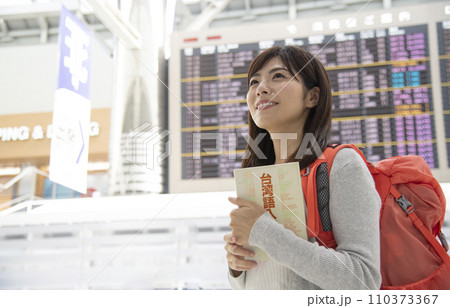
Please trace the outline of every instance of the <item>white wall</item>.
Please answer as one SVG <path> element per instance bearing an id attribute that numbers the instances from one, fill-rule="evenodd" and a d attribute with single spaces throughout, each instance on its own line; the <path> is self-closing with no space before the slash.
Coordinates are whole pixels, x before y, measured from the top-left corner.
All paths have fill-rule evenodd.
<path id="1" fill-rule="evenodd" d="M 49 112 L 53 110 L 53 98 L 57 82 L 57 57 L 58 45 L 55 43 L 48 43 L 48 44 L 12 46 L 6 44 L 0 45 L 0 114 L 32 113 L 41 112 Z M 91 83 L 91 96 L 92 108 L 104 108 L 111 107 L 113 95 L 113 59 L 99 45 L 94 42 L 92 53 L 91 72 L 92 76 Z"/>

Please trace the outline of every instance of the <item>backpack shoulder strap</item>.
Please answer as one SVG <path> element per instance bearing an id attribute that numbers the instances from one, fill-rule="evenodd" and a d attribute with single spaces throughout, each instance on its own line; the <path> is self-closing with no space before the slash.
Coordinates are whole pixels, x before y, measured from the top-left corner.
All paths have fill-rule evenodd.
<path id="1" fill-rule="evenodd" d="M 368 162 L 365 156 L 361 150 L 353 144 L 330 144 L 325 150 L 322 155 L 324 160 L 327 162 L 328 166 L 328 175 L 330 175 L 331 168 L 335 157 L 339 150 L 343 149 L 344 148 L 350 148 L 356 151 L 357 154 L 359 154 L 369 169 L 371 173 L 372 173 L 376 172 L 375 169 L 374 165 L 372 163 Z"/>
<path id="2" fill-rule="evenodd" d="M 352 148 L 360 155 L 368 167 L 374 170 L 374 166 L 366 160 L 364 155 L 354 144 L 330 144 L 318 158 L 308 167 L 302 170 L 301 174 L 302 178 L 302 186 L 307 208 L 307 217 L 308 236 L 316 238 L 320 244 L 329 247 L 335 246 L 335 243 L 332 231 L 331 219 L 329 213 L 329 178 L 332 165 L 335 157 L 339 150 L 346 148 Z"/>

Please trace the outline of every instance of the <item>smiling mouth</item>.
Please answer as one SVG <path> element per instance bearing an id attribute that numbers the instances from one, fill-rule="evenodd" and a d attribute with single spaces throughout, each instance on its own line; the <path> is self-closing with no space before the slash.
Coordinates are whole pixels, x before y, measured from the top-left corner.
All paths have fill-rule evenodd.
<path id="1" fill-rule="evenodd" d="M 258 110 L 256 111 L 261 111 L 267 109 L 268 109 L 276 105 L 278 105 L 278 103 L 270 101 L 260 104 L 258 104 L 256 108 Z"/>

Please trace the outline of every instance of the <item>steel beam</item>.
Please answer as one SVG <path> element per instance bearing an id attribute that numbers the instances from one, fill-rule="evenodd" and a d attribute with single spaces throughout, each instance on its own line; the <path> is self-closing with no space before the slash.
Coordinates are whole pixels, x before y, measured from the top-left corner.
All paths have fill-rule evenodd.
<path id="1" fill-rule="evenodd" d="M 45 17 L 41 16 L 37 19 L 41 32 L 40 37 L 41 43 L 46 43 L 48 40 L 48 29 L 49 27 Z"/>
<path id="2" fill-rule="evenodd" d="M 288 10 L 289 20 L 295 20 L 297 17 L 297 13 L 296 0 L 289 0 L 289 8 Z"/>
<path id="3" fill-rule="evenodd" d="M 259 16 L 263 16 L 272 14 L 285 13 L 289 13 L 289 5 L 278 5 L 274 6 L 260 7 L 255 7 L 251 8 L 250 13 L 252 15 Z M 336 4 L 336 1 L 327 0 L 323 1 L 313 2 L 297 3 L 295 6 L 297 12 L 298 12 L 316 9 L 331 8 Z M 242 10 L 238 10 L 223 12 L 214 17 L 215 20 L 233 19 L 243 18 L 249 13 L 244 9 Z M 345 5 L 350 5 L 362 3 L 366 3 L 368 0 L 343 0 L 341 3 Z"/>
<path id="4" fill-rule="evenodd" d="M 28 5 L 14 6 L 6 6 L 0 8 L 0 15 L 3 19 L 7 20 L 20 19 L 33 19 L 42 16 L 50 17 L 51 16 L 59 16 L 61 9 L 61 2 L 51 2 L 49 3 L 32 3 Z M 78 1 L 72 0 L 70 1 L 65 1 L 64 3 L 65 7 L 69 10 L 74 11 L 78 10 L 79 6 Z"/>
<path id="5" fill-rule="evenodd" d="M 41 30 L 37 28 L 33 28 L 35 29 L 15 30 L 11 30 L 6 33 L 0 33 L 0 38 L 8 38 L 6 37 L 19 38 L 23 37 L 40 36 L 41 34 Z M 59 31 L 59 27 L 51 27 L 53 28 L 48 28 L 48 35 L 58 35 Z M 91 30 L 95 30 L 97 31 L 104 30 L 104 29 L 103 25 L 93 25 L 89 27 Z"/>
<path id="6" fill-rule="evenodd" d="M 4 19 L 2 18 L 0 18 L 0 28 L 3 35 L 7 36 L 9 31 L 8 28 L 8 27 Z"/>
<path id="7" fill-rule="evenodd" d="M 137 29 L 133 25 L 130 21 L 124 18 L 119 10 L 107 1 L 103 0 L 86 0 L 88 4 L 92 7 L 94 13 L 97 17 L 113 34 L 115 36 L 129 48 L 132 49 L 139 49 L 141 46 L 141 36 Z"/>
<path id="8" fill-rule="evenodd" d="M 219 13 L 222 12 L 231 1 L 232 0 L 216 0 L 218 1 L 211 2 L 206 9 L 202 11 L 202 13 L 198 16 L 196 18 L 187 28 L 186 30 L 189 31 L 197 31 L 203 28 L 208 26 Z"/>

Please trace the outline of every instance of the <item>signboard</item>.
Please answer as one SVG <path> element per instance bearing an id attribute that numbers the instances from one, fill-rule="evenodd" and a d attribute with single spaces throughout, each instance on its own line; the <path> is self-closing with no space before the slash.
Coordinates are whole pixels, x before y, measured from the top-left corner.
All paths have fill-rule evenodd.
<path id="1" fill-rule="evenodd" d="M 53 134 L 53 128 L 52 124 L 53 112 L 44 112 L 40 113 L 28 113 L 0 115 L 0 166 L 19 166 L 22 164 L 32 164 L 38 167 L 48 170 L 51 142 L 51 138 Z M 89 163 L 101 161 L 108 161 L 110 121 L 111 108 L 101 108 L 99 109 L 91 109 L 91 116 L 89 136 L 89 153 L 88 157 Z"/>
<path id="2" fill-rule="evenodd" d="M 59 69 L 57 90 L 55 92 L 55 99 L 53 115 L 53 134 L 51 143 L 50 162 L 50 180 L 82 193 L 86 193 L 88 152 L 90 123 L 90 113 L 91 103 L 89 98 L 90 72 L 90 61 L 92 41 L 92 33 L 69 11 L 63 7 L 61 11 L 59 34 Z"/>

